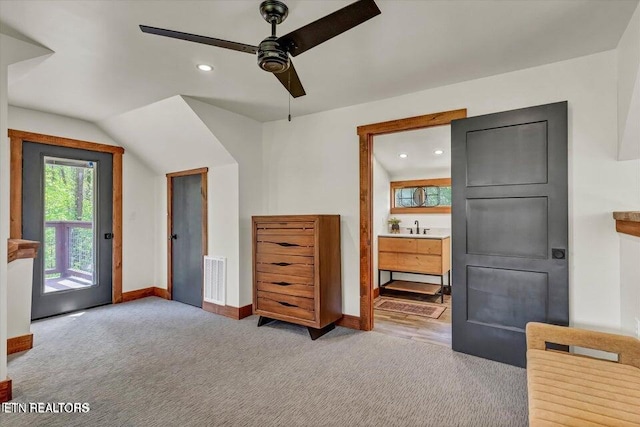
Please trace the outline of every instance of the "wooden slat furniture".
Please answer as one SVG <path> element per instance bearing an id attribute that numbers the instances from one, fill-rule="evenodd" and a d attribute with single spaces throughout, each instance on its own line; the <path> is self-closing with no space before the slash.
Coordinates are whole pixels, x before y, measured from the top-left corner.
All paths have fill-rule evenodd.
<path id="1" fill-rule="evenodd" d="M 280 320 L 306 326 L 313 340 L 334 329 L 336 321 L 342 317 L 341 264 L 340 239 L 340 215 L 297 215 L 295 216 L 253 216 L 253 245 L 254 313 L 261 316 L 257 326 L 261 326 L 273 320 Z"/>
<path id="2" fill-rule="evenodd" d="M 423 238 L 389 237 L 380 236 L 378 242 L 378 273 L 384 271 L 436 275 L 441 277 L 439 293 L 441 297 L 441 304 L 444 300 L 444 275 L 448 274 L 450 270 L 450 238 Z M 435 285 L 424 284 L 425 293 L 431 293 L 426 291 Z M 381 289 L 387 284 L 380 284 Z M 389 284 L 393 283 L 392 275 Z M 393 290 L 393 285 L 389 288 Z"/>
<path id="3" fill-rule="evenodd" d="M 526 326 L 527 348 L 527 373 L 530 426 L 640 426 L 640 340 L 631 337 L 532 322 Z M 611 361 L 547 349 L 547 343 L 581 347 L 618 354 L 618 363 Z"/>

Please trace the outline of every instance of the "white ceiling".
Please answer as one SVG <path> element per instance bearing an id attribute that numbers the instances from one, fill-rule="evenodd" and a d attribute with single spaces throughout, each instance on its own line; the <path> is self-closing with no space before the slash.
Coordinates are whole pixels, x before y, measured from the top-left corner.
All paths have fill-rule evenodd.
<path id="1" fill-rule="evenodd" d="M 114 1 L 2 0 L 0 4 L 0 22 L 54 51 L 53 55 L 33 68 L 27 75 L 9 85 L 10 104 L 97 121 L 179 94 L 187 95 L 262 121 L 286 118 L 288 94 L 275 78 L 257 67 L 255 57 L 247 54 L 144 34 L 138 28 L 139 23 L 257 45 L 269 32 L 269 27 L 257 12 L 260 1 Z M 396 1 L 376 0 L 383 14 L 295 58 L 294 62 L 308 95 L 292 102 L 294 116 L 391 97 L 424 89 L 557 61 L 615 48 L 637 4 L 638 0 L 607 0 L 505 1 L 485 0 L 447 1 Z M 289 17 L 278 29 L 278 34 L 284 34 L 352 2 L 288 0 Z M 194 68 L 197 63 L 207 63 L 216 67 L 213 73 L 203 73 Z"/>
<path id="2" fill-rule="evenodd" d="M 391 179 L 423 179 L 450 176 L 451 165 L 450 154 L 451 127 L 448 125 L 412 131 L 408 131 L 374 137 L 374 155 L 380 164 L 388 173 Z M 442 149 L 444 154 L 438 155 L 434 154 L 434 150 Z M 404 159 L 399 157 L 400 152 L 409 156 Z"/>

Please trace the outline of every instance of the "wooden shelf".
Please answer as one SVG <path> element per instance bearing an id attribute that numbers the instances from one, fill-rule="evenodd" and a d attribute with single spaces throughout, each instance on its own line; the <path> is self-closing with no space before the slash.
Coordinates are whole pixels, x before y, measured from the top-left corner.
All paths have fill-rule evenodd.
<path id="1" fill-rule="evenodd" d="M 438 284 L 423 283 L 419 282 L 405 281 L 395 280 L 383 286 L 383 288 L 390 290 L 409 292 L 421 294 L 426 295 L 440 295 L 441 286 Z"/>
<path id="2" fill-rule="evenodd" d="M 30 258 L 35 258 L 40 244 L 39 242 L 20 239 L 8 239 L 8 262 L 11 262 L 17 259 Z"/>
<path id="3" fill-rule="evenodd" d="M 616 231 L 622 233 L 640 237 L 640 211 L 629 211 L 625 212 L 614 212 L 613 216 L 616 221 Z"/>

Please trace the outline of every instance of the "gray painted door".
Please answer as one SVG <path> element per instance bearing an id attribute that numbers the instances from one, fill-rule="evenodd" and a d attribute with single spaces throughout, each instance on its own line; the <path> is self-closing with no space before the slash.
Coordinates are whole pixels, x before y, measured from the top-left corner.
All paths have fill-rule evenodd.
<path id="1" fill-rule="evenodd" d="M 32 302 L 32 320 L 111 303 L 112 299 L 112 241 L 109 235 L 112 231 L 112 154 L 26 142 L 23 145 L 23 228 L 22 232 L 23 238 L 43 242 L 34 263 Z"/>
<path id="2" fill-rule="evenodd" d="M 527 322 L 534 321 L 563 325 L 568 325 L 568 204 L 567 181 L 567 102 L 552 104 L 458 120 L 452 123 L 452 236 L 453 240 L 452 341 L 454 350 L 522 367 L 526 364 L 525 326 Z"/>
<path id="3" fill-rule="evenodd" d="M 202 240 L 202 189 L 201 174 L 176 177 L 172 178 L 172 247 L 172 298 L 177 301 L 202 308 L 203 292 L 203 273 L 202 269 L 203 263 Z"/>

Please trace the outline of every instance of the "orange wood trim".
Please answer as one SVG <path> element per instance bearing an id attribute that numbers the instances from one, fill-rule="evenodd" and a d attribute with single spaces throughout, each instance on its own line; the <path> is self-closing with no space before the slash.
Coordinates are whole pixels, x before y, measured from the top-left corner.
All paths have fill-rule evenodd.
<path id="1" fill-rule="evenodd" d="M 453 120 L 467 118 L 467 109 L 460 109 L 443 112 L 383 122 L 360 126 L 357 129 L 358 135 L 381 135 L 385 134 L 418 129 L 450 124 Z"/>
<path id="2" fill-rule="evenodd" d="M 155 287 L 150 287 L 136 290 L 123 293 L 122 296 L 123 302 L 126 302 L 148 297 L 153 296 L 159 297 L 165 299 L 169 299 L 168 294 L 166 289 Z"/>
<path id="3" fill-rule="evenodd" d="M 391 208 L 390 211 L 391 214 L 442 214 L 451 213 L 451 207 L 440 206 L 438 207 L 426 207 L 404 208 Z"/>
<path id="4" fill-rule="evenodd" d="M 154 296 L 154 288 L 150 287 L 149 288 L 145 288 L 137 290 L 122 293 L 122 302 L 126 302 L 135 300 L 147 297 Z"/>
<path id="5" fill-rule="evenodd" d="M 173 216 L 172 209 L 173 187 L 173 178 L 178 177 L 192 175 L 201 175 L 202 217 L 202 252 L 201 267 L 204 273 L 204 256 L 208 254 L 208 166 L 200 168 L 170 173 L 166 174 L 167 180 L 167 237 L 172 236 Z M 169 238 L 167 248 L 167 287 L 166 291 L 167 299 L 172 299 L 173 278 L 172 269 L 172 248 L 173 240 Z M 202 289 L 203 295 L 204 298 L 204 289 Z"/>
<path id="6" fill-rule="evenodd" d="M 25 335 L 9 338 L 7 340 L 7 354 L 12 354 L 23 351 L 30 350 L 33 346 L 33 335 L 34 334 L 30 333 Z"/>
<path id="7" fill-rule="evenodd" d="M 8 262 L 11 262 L 17 259 L 36 258 L 40 242 L 27 240 L 17 239 L 8 239 Z"/>
<path id="8" fill-rule="evenodd" d="M 162 288 L 154 287 L 153 290 L 153 295 L 157 297 L 169 300 L 170 298 L 168 293 L 167 290 Z"/>
<path id="9" fill-rule="evenodd" d="M 204 174 L 208 172 L 208 167 L 202 167 L 204 168 L 200 168 L 169 173 L 166 174 L 167 177 L 176 177 L 183 176 L 200 174 Z"/>
<path id="10" fill-rule="evenodd" d="M 241 307 L 223 306 L 204 301 L 202 307 L 205 311 L 234 319 L 239 320 L 252 315 L 253 311 L 253 306 L 249 305 Z"/>
<path id="11" fill-rule="evenodd" d="M 380 295 L 380 288 L 378 287 L 373 289 L 373 299 L 375 299 L 379 297 Z"/>
<path id="12" fill-rule="evenodd" d="M 337 321 L 336 321 L 335 325 L 357 330 L 361 330 L 361 320 L 359 317 L 355 316 L 347 315 L 343 315 L 343 317 Z"/>
<path id="13" fill-rule="evenodd" d="M 79 140 L 55 136 L 47 135 L 17 130 L 9 129 L 8 132 L 9 137 L 19 139 L 23 141 L 34 142 L 42 144 L 53 145 L 86 150 L 97 152 L 103 152 L 115 154 L 123 154 L 125 150 L 123 147 Z"/>
<path id="14" fill-rule="evenodd" d="M 372 233 L 373 211 L 372 202 L 373 198 L 372 194 L 373 164 L 373 135 L 368 134 L 360 134 L 360 246 L 360 329 L 366 331 L 373 330 L 372 273 Z"/>
<path id="15" fill-rule="evenodd" d="M 408 208 L 395 206 L 395 190 L 401 188 L 424 186 L 451 186 L 451 178 L 439 178 L 435 179 L 412 180 L 404 181 L 395 181 L 390 183 L 390 214 L 430 214 L 451 213 L 451 206 L 421 207 Z"/>
<path id="16" fill-rule="evenodd" d="M 467 109 L 455 110 L 360 126 L 356 129 L 359 137 L 360 190 L 359 194 L 360 202 L 360 329 L 367 331 L 373 329 L 373 318 L 372 241 L 373 237 L 372 232 L 373 211 L 372 204 L 373 196 L 372 191 L 373 170 L 372 166 L 373 158 L 373 136 L 410 130 L 414 130 L 450 124 L 454 120 L 467 118 Z"/>
<path id="17" fill-rule="evenodd" d="M 22 166 L 23 160 L 22 139 L 12 137 L 10 140 L 10 238 L 19 240 L 22 236 Z"/>
<path id="18" fill-rule="evenodd" d="M 616 220 L 616 232 L 632 235 L 640 238 L 640 222 L 634 221 L 630 221 Z"/>
<path id="19" fill-rule="evenodd" d="M 121 152 L 115 152 L 113 155 L 113 197 L 112 201 L 113 219 L 113 229 L 112 264 L 112 299 L 113 303 L 117 303 L 122 302 L 123 297 L 122 292 L 122 252 L 123 248 L 122 221 L 122 215 L 123 203 L 122 199 L 123 187 L 123 161 Z"/>
<path id="20" fill-rule="evenodd" d="M 0 381 L 0 403 L 8 402 L 8 401 L 12 400 L 12 382 L 10 378 L 6 378 L 6 380 Z"/>
<path id="21" fill-rule="evenodd" d="M 167 176 L 167 236 L 168 240 L 167 249 L 167 291 L 168 299 L 171 300 L 172 298 L 172 287 L 173 283 L 172 268 L 172 249 L 173 241 L 170 237 L 172 234 L 172 228 L 173 218 L 172 209 L 173 187 L 173 181 L 171 176 Z"/>
<path id="22" fill-rule="evenodd" d="M 115 146 L 35 133 L 9 129 L 8 134 L 11 140 L 10 183 L 10 238 L 19 240 L 22 236 L 22 173 L 23 143 L 25 141 L 98 152 L 112 153 L 113 157 L 113 227 L 112 282 L 112 303 L 122 302 L 122 157 L 125 148 Z"/>

